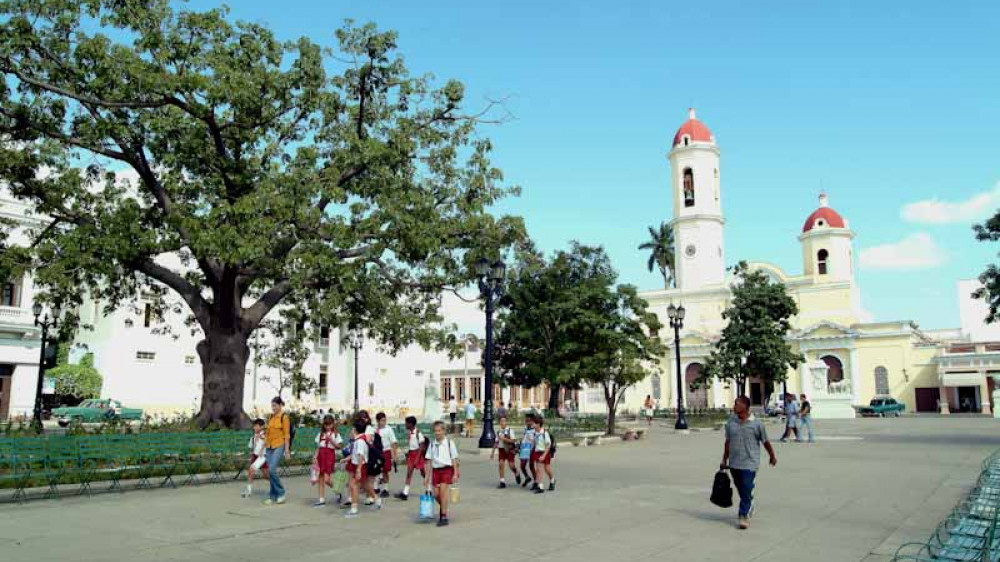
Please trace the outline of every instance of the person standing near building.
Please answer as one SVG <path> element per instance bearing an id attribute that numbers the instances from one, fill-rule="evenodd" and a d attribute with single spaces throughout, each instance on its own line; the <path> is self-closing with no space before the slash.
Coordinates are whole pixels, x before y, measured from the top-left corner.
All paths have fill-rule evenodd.
<path id="1" fill-rule="evenodd" d="M 454 427 L 456 422 L 458 409 L 458 405 L 454 395 L 451 395 L 449 399 L 448 406 L 448 412 L 451 426 L 449 429 L 454 433 Z"/>
<path id="2" fill-rule="evenodd" d="M 644 412 L 644 416 L 647 418 L 648 424 L 651 427 L 653 421 L 655 404 L 651 396 L 652 395 L 647 395 L 643 405 Z"/>
<path id="3" fill-rule="evenodd" d="M 468 400 L 464 408 L 465 437 L 473 437 L 473 430 L 477 412 L 476 404 L 472 400 Z"/>
<path id="4" fill-rule="evenodd" d="M 495 418 L 499 420 L 500 418 L 504 418 L 508 416 L 508 409 L 501 400 L 500 404 L 495 413 Z"/>
<path id="5" fill-rule="evenodd" d="M 760 446 L 762 445 L 768 453 L 770 466 L 776 466 L 777 458 L 773 447 L 768 439 L 764 425 L 750 413 L 750 399 L 745 395 L 737 398 L 734 405 L 734 415 L 730 416 L 725 427 L 725 443 L 720 469 L 729 469 L 740 498 L 738 514 L 740 530 L 749 528 L 749 519 L 753 513 L 753 497 L 755 477 L 760 465 Z"/>
<path id="6" fill-rule="evenodd" d="M 811 405 L 804 393 L 800 395 L 801 402 L 799 410 L 800 424 L 802 434 L 808 429 L 808 443 L 815 443 L 811 420 Z M 800 434 L 800 440 L 802 435 Z"/>
<path id="7" fill-rule="evenodd" d="M 282 459 L 286 460 L 290 459 L 290 439 L 291 423 L 290 418 L 283 410 L 284 402 L 280 396 L 272 399 L 271 403 L 272 413 L 267 425 L 265 457 L 269 470 L 268 474 L 270 486 L 269 498 L 264 501 L 265 505 L 280 504 L 285 503 L 285 490 L 279 478 L 279 465 Z"/>
<path id="8" fill-rule="evenodd" d="M 794 433 L 797 442 L 801 442 L 801 438 L 798 427 L 799 409 L 798 402 L 793 394 L 786 394 L 785 397 L 786 402 L 785 406 L 786 422 L 785 432 L 779 441 L 783 442 L 787 442 L 789 435 Z"/>

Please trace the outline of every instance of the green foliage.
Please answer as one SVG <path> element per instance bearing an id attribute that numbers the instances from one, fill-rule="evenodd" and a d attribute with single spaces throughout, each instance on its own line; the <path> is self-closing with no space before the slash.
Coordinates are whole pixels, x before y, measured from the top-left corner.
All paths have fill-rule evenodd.
<path id="1" fill-rule="evenodd" d="M 789 369 L 796 369 L 805 358 L 792 351 L 785 338 L 791 328 L 790 319 L 799 312 L 796 303 L 787 293 L 783 284 L 774 282 L 761 271 L 750 270 L 745 262 L 741 262 L 732 269 L 736 277 L 732 287 L 731 305 L 721 315 L 728 322 L 705 365 L 701 378 L 695 381 L 695 386 L 710 386 L 712 379 L 735 382 L 740 393 L 745 393 L 745 382 L 749 377 L 758 377 L 764 382 L 780 383 L 785 380 Z"/>
<path id="2" fill-rule="evenodd" d="M 984 272 L 979 277 L 979 281 L 984 285 L 971 294 L 974 298 L 986 301 L 988 308 L 988 313 L 985 319 L 986 323 L 991 324 L 1000 320 L 1000 268 L 995 264 L 989 264 Z M 973 226 L 977 241 L 992 242 L 1000 241 L 1000 211 L 982 224 Z"/>
<path id="3" fill-rule="evenodd" d="M 99 398 L 103 380 L 101 375 L 94 366 L 94 353 L 88 353 L 81 358 L 78 364 L 71 364 L 64 362 L 46 372 L 47 377 L 54 379 L 55 383 L 55 393 L 61 395 L 70 395 L 81 399 L 94 398 Z M 69 346 L 60 346 L 61 349 Z"/>
<path id="4" fill-rule="evenodd" d="M 647 268 L 651 273 L 656 266 L 664 279 L 664 288 L 670 288 L 676 286 L 674 277 L 675 267 L 675 248 L 673 231 L 668 222 L 662 222 L 658 228 L 652 226 L 648 227 L 650 239 L 640 245 L 637 249 L 650 251 L 647 263 Z"/>
<path id="5" fill-rule="evenodd" d="M 363 326 L 370 337 L 392 350 L 416 342 L 428 348 L 453 344 L 439 319 L 439 292 L 471 282 L 474 261 L 497 254 L 525 235 L 520 218 L 492 216 L 488 210 L 517 189 L 503 185 L 503 175 L 490 161 L 492 145 L 480 132 L 482 122 L 496 121 L 497 105 L 466 112 L 463 84 L 451 80 L 436 88 L 428 77 L 411 77 L 397 51 L 397 34 L 349 22 L 335 33 L 340 47 L 335 55 L 306 38 L 284 42 L 259 23 L 231 21 L 226 8 L 197 12 L 175 7 L 169 0 L 0 0 L 0 176 L 17 198 L 29 201 L 49 222 L 24 246 L 5 250 L 5 262 L 30 263 L 47 300 L 65 305 L 79 304 L 87 292 L 114 309 L 142 293 L 165 287 L 185 301 L 194 327 L 204 333 L 202 422 L 245 423 L 241 408 L 247 338 L 277 305 L 288 304 L 319 324 Z M 163 255 L 179 256 L 180 267 L 170 267 Z"/>
<path id="6" fill-rule="evenodd" d="M 255 340 L 251 345 L 256 349 L 263 364 L 273 369 L 275 374 L 262 376 L 262 380 L 268 381 L 282 398 L 284 390 L 291 390 L 296 399 L 303 393 L 312 393 L 319 383 L 306 375 L 303 368 L 311 352 L 307 345 L 308 330 L 299 327 L 300 320 L 294 312 L 290 311 L 277 320 L 265 320 L 259 331 L 263 338 Z"/>

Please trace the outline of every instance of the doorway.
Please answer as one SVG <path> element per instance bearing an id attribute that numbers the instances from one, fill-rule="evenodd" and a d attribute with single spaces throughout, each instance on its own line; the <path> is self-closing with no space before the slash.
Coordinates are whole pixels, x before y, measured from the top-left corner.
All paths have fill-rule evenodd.
<path id="1" fill-rule="evenodd" d="M 686 369 L 685 376 L 686 390 L 688 395 L 687 404 L 689 408 L 701 408 L 703 409 L 708 407 L 708 401 L 707 388 L 704 384 L 695 390 L 691 390 L 692 383 L 698 379 L 702 374 L 702 365 L 699 363 L 691 363 Z"/>
<path id="2" fill-rule="evenodd" d="M 938 404 L 940 397 L 940 389 L 937 387 L 928 387 L 924 388 L 915 388 L 916 408 L 917 413 L 935 413 L 939 411 Z"/>
<path id="3" fill-rule="evenodd" d="M 9 415 L 11 390 L 14 366 L 7 364 L 0 364 L 0 420 L 6 420 Z"/>
<path id="4" fill-rule="evenodd" d="M 981 410 L 979 396 L 979 386 L 961 386 L 957 387 L 958 401 L 958 411 L 961 413 L 979 413 Z"/>

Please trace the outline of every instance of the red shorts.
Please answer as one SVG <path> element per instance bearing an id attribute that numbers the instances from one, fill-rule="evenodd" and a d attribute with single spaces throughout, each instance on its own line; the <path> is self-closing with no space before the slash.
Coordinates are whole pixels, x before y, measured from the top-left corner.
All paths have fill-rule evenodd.
<path id="1" fill-rule="evenodd" d="M 424 470 L 424 466 L 425 460 L 420 449 L 412 451 L 408 451 L 406 457 L 407 470 Z"/>
<path id="2" fill-rule="evenodd" d="M 356 477 L 358 466 L 354 465 L 352 462 L 348 461 L 346 468 L 349 477 L 354 478 Z M 361 473 L 361 482 L 365 481 L 367 478 L 367 465 L 363 465 L 360 467 Z"/>
<path id="3" fill-rule="evenodd" d="M 317 458 L 317 463 L 319 467 L 319 473 L 325 475 L 330 475 L 334 473 L 336 461 L 336 454 L 334 450 L 326 447 L 322 447 L 318 449 Z"/>
<path id="4" fill-rule="evenodd" d="M 388 476 L 390 472 L 392 465 L 393 459 L 393 455 L 391 450 L 383 451 L 383 457 L 384 461 L 383 466 L 383 475 Z"/>
<path id="5" fill-rule="evenodd" d="M 251 467 L 256 461 L 259 457 L 260 456 L 255 455 L 251 455 L 250 463 Z M 264 471 L 268 470 L 268 465 L 266 461 L 266 459 L 263 464 L 261 466 L 259 470 Z"/>
<path id="6" fill-rule="evenodd" d="M 510 461 L 514 461 L 517 457 L 517 453 L 514 451 L 501 446 L 499 449 L 499 458 L 500 462 Z"/>
<path id="7" fill-rule="evenodd" d="M 547 456 L 544 460 L 544 462 L 541 458 L 544 452 L 538 451 L 533 451 L 531 454 L 531 458 L 532 462 L 540 462 L 544 465 L 551 465 L 551 455 Z"/>
<path id="8" fill-rule="evenodd" d="M 442 484 L 452 485 L 454 477 L 454 467 L 443 467 L 441 468 L 434 468 L 432 471 L 432 485 L 436 487 Z"/>

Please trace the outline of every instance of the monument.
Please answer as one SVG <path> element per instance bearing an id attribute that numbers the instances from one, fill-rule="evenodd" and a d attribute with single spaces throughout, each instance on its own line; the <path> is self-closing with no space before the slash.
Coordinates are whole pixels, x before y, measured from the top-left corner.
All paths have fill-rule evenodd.
<path id="1" fill-rule="evenodd" d="M 440 394 L 437 381 L 433 373 L 430 373 L 425 387 L 422 419 L 421 421 L 429 423 L 440 420 L 443 415 L 443 409 L 440 400 Z"/>

